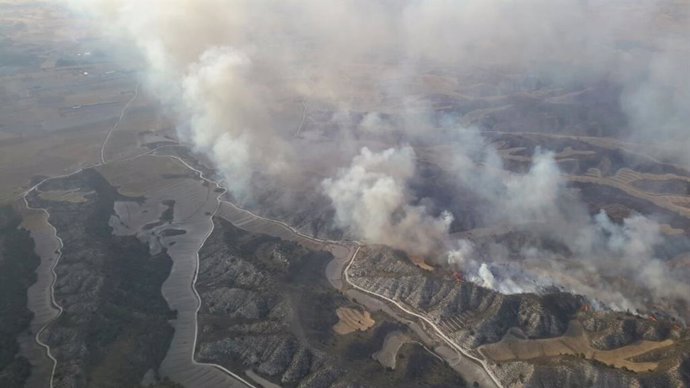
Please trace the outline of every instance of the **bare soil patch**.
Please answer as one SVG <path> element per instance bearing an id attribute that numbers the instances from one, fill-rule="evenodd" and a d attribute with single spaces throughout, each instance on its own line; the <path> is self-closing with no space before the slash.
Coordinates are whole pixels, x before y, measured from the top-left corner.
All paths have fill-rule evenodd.
<path id="1" fill-rule="evenodd" d="M 659 362 L 637 362 L 631 361 L 632 358 L 673 345 L 674 341 L 669 339 L 664 341 L 640 341 L 632 345 L 624 346 L 616 349 L 603 351 L 592 347 L 588 338 L 579 322 L 573 321 L 564 336 L 554 338 L 531 340 L 519 339 L 509 334 L 500 342 L 480 347 L 479 351 L 485 356 L 497 362 L 534 360 L 546 357 L 573 356 L 594 360 L 613 367 L 626 369 L 638 373 L 654 371 L 659 366 Z"/>
<path id="2" fill-rule="evenodd" d="M 368 311 L 361 311 L 350 308 L 342 307 L 336 310 L 337 315 L 340 320 L 333 328 L 335 332 L 341 335 L 346 335 L 356 331 L 366 331 L 373 326 L 375 322 Z"/>

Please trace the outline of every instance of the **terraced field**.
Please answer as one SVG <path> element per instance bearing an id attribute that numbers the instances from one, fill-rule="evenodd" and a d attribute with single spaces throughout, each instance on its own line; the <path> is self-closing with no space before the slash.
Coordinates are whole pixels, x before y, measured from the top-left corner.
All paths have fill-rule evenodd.
<path id="1" fill-rule="evenodd" d="M 686 194 L 682 195 L 676 195 L 669 193 L 658 193 L 651 190 L 647 190 L 640 188 L 638 182 L 651 181 L 659 182 L 672 181 L 690 182 L 690 177 L 671 174 L 658 174 L 642 173 L 626 168 L 617 171 L 615 175 L 611 177 L 602 177 L 600 172 L 594 169 L 590 170 L 586 176 L 568 176 L 568 180 L 572 182 L 585 183 L 589 183 L 611 187 L 620 190 L 633 197 L 648 201 L 659 207 L 679 215 L 690 220 L 690 195 Z"/>
<path id="2" fill-rule="evenodd" d="M 554 338 L 529 340 L 519 339 L 508 334 L 501 342 L 483 346 L 478 349 L 480 353 L 496 362 L 534 360 L 551 357 L 574 356 L 581 356 L 589 360 L 594 360 L 613 367 L 641 373 L 655 371 L 660 362 L 636 362 L 631 359 L 659 349 L 667 348 L 673 345 L 674 341 L 670 339 L 662 341 L 641 341 L 633 345 L 624 346 L 613 350 L 604 351 L 593 348 L 589 339 L 581 326 L 577 321 L 572 321 L 568 330 L 563 336 Z"/>

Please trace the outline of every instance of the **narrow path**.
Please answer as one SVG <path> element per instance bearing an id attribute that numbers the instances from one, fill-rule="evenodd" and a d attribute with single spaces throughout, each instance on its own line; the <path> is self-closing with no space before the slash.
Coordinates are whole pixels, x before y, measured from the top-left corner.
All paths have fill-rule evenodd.
<path id="1" fill-rule="evenodd" d="M 69 177 L 78 174 L 87 169 L 99 167 L 112 162 L 119 162 L 132 160 L 149 155 L 172 158 L 181 162 L 186 166 L 202 176 L 202 172 L 195 169 L 178 157 L 154 154 L 157 148 L 135 156 L 107 162 L 99 162 L 89 166 L 80 168 L 72 172 L 61 175 L 45 178 L 25 191 L 21 196 L 27 211 L 36 211 L 45 214 L 45 223 L 51 230 L 59 248 L 40 254 L 42 267 L 47 262 L 52 261 L 48 269 L 48 290 L 35 289 L 36 299 L 28 307 L 34 314 L 31 325 L 37 328 L 36 333 L 33 339 L 44 351 L 45 356 L 49 358 L 52 364 L 48 386 L 54 388 L 54 377 L 58 360 L 53 356 L 50 346 L 43 342 L 40 338 L 47 328 L 61 316 L 63 309 L 55 299 L 55 285 L 57 281 L 57 274 L 55 270 L 62 256 L 63 242 L 54 226 L 49 221 L 50 214 L 46 209 L 30 207 L 27 196 L 48 181 Z M 197 365 L 207 365 L 221 371 L 247 386 L 252 388 L 256 387 L 236 374 L 218 365 L 212 364 L 200 364 L 193 360 Z M 43 304 L 48 304 L 54 308 L 54 312 L 45 311 Z M 30 349 L 25 349 L 26 354 L 35 353 Z M 42 285 L 37 282 L 31 287 L 39 287 Z M 45 274 L 37 274 L 40 279 Z M 45 298 L 49 299 L 48 303 L 45 303 Z M 194 327 L 195 333 L 199 328 Z M 193 353 L 189 356 L 194 357 Z"/>
<path id="2" fill-rule="evenodd" d="M 301 103 L 303 107 L 303 109 L 301 121 L 296 131 L 293 136 L 295 138 L 299 137 L 305 123 L 307 116 L 307 109 L 308 109 L 306 104 L 303 100 Z"/>
<path id="3" fill-rule="evenodd" d="M 432 327 L 439 337 L 452 348 L 461 353 L 466 357 L 473 360 L 481 366 L 496 385 L 498 387 L 502 388 L 500 381 L 490 369 L 487 364 L 487 362 L 471 354 L 466 350 L 461 347 L 455 342 L 443 333 L 441 329 L 429 319 L 421 315 L 410 310 L 401 304 L 394 300 L 359 286 L 351 281 L 349 275 L 349 270 L 354 262 L 362 246 L 358 246 L 349 263 L 345 268 L 344 273 L 345 280 L 349 285 L 358 290 L 365 293 L 384 300 L 394 305 L 406 313 L 422 320 Z"/>
<path id="4" fill-rule="evenodd" d="M 117 129 L 126 115 L 128 109 L 138 96 L 140 84 L 137 84 L 133 95 L 123 107 L 116 123 L 110 128 L 100 148 L 100 161 L 90 166 L 80 168 L 75 171 L 60 175 L 45 178 L 22 193 L 21 198 L 27 211 L 37 211 L 45 214 L 45 225 L 52 229 L 53 237 L 57 242 L 57 248 L 52 252 L 37 252 L 42 261 L 37 271 L 37 281 L 30 287 L 29 292 L 32 297 L 26 305 L 33 314 L 31 325 L 32 329 L 37 328 L 34 340 L 45 352 L 45 356 L 49 358 L 52 363 L 49 383 L 49 387 L 53 388 L 55 371 L 57 367 L 57 360 L 52 354 L 50 347 L 40 339 L 48 326 L 62 315 L 64 309 L 56 302 L 54 294 L 54 287 L 57 280 L 56 268 L 62 256 L 63 240 L 58 236 L 56 228 L 49 221 L 50 214 L 46 209 L 30 207 L 27 196 L 47 181 L 69 177 L 78 174 L 86 169 L 98 167 L 107 163 L 105 159 L 105 150 L 113 131 Z M 41 295 L 47 291 L 41 289 L 41 280 L 47 274 L 39 273 L 47 260 L 53 262 L 49 267 L 48 276 L 50 277 L 48 289 L 48 295 L 49 303 L 53 310 L 44 306 L 45 298 Z M 22 352 L 29 356 L 36 352 L 29 346 L 24 344 Z M 136 158 L 153 153 L 155 148 L 139 155 L 115 161 L 122 161 Z M 37 231 L 30 231 L 35 238 L 34 233 L 41 233 Z M 30 379 L 37 377 L 33 374 Z M 35 356 L 30 358 L 36 360 Z"/>
<path id="5" fill-rule="evenodd" d="M 222 202 L 220 198 L 226 193 L 224 189 L 215 196 L 213 210 L 207 209 L 210 214 L 206 215 L 204 207 L 211 204 L 206 203 L 195 211 L 187 219 L 175 223 L 178 227 L 188 221 L 198 224 L 197 229 L 208 221 L 207 229 L 200 240 L 194 241 L 194 237 L 191 231 L 183 235 L 171 238 L 177 242 L 174 246 L 168 248 L 168 253 L 173 259 L 173 269 L 170 275 L 163 285 L 162 292 L 172 309 L 177 311 L 178 315 L 175 321 L 175 333 L 165 358 L 161 364 L 161 373 L 170 377 L 176 381 L 191 387 L 202 385 L 206 387 L 221 387 L 246 386 L 252 388 L 258 388 L 242 377 L 218 364 L 196 362 L 195 353 L 198 337 L 198 314 L 202 304 L 202 300 L 195 286 L 199 273 L 199 251 L 213 232 L 215 227 L 213 219 L 218 212 Z M 188 169 L 195 172 L 203 181 L 209 183 L 208 188 L 209 192 L 213 192 L 215 187 L 222 188 L 218 183 L 205 177 L 202 171 L 195 168 L 179 157 L 172 155 L 154 155 L 152 156 L 174 159 Z M 189 247 L 193 243 L 193 261 L 189 263 Z M 187 288 L 188 294 L 180 293 L 181 288 L 177 284 Z M 195 215 L 199 216 L 199 220 L 189 220 Z M 187 341 L 191 336 L 192 342 Z"/>
<path id="6" fill-rule="evenodd" d="M 48 384 L 50 388 L 54 385 L 54 377 L 57 366 L 57 360 L 53 355 L 49 346 L 40 339 L 42 335 L 49 325 L 62 315 L 63 309 L 55 299 L 53 291 L 57 279 L 56 268 L 62 255 L 63 242 L 57 233 L 57 229 L 48 221 L 50 216 L 47 210 L 40 208 L 34 208 L 29 205 L 26 195 L 48 179 L 46 179 L 32 188 L 22 197 L 26 210 L 43 213 L 45 225 L 50 229 L 50 236 L 45 239 L 50 239 L 55 245 L 39 243 L 41 231 L 40 227 L 35 228 L 26 226 L 35 242 L 35 248 L 41 259 L 41 263 L 37 269 L 37 272 L 50 261 L 47 275 L 37 273 L 37 280 L 27 292 L 27 307 L 33 314 L 30 326 L 35 333 L 33 339 L 43 351 L 52 364 Z M 45 289 L 41 289 L 41 282 L 49 281 L 48 304 L 45 300 Z M 23 353 L 28 356 L 34 353 L 30 347 L 22 349 Z M 30 375 L 30 384 L 44 383 L 32 380 Z M 35 361 L 35 357 L 26 357 Z M 35 366 L 40 369 L 40 365 Z"/>
<path id="7" fill-rule="evenodd" d="M 50 347 L 39 338 L 47 328 L 63 314 L 63 308 L 55 301 L 54 288 L 57 281 L 57 274 L 55 270 L 62 256 L 63 241 L 59 236 L 56 228 L 49 222 L 50 214 L 46 209 L 30 207 L 27 196 L 32 192 L 38 189 L 44 183 L 52 180 L 70 177 L 90 168 L 94 168 L 104 164 L 99 162 L 91 166 L 80 168 L 75 171 L 61 175 L 45 178 L 26 190 L 21 196 L 22 200 L 27 211 L 40 212 L 45 215 L 44 225 L 51 229 L 51 238 L 57 240 L 56 249 L 49 249 L 44 252 L 36 252 L 42 260 L 37 271 L 37 282 L 30 286 L 27 306 L 33 314 L 31 328 L 37 328 L 34 338 L 35 343 L 45 350 L 45 355 L 51 360 L 52 364 L 49 383 L 49 387 L 53 388 L 54 373 L 57 367 L 57 360 L 52 354 Z M 49 280 L 45 278 L 43 282 L 39 281 L 45 277 L 45 273 L 38 273 L 49 260 L 53 262 L 47 267 Z M 28 231 L 32 234 L 37 249 L 39 247 L 37 235 L 41 232 L 37 229 Z M 122 160 L 135 159 L 155 151 L 151 150 L 146 153 Z M 40 289 L 41 284 L 48 281 L 48 291 Z M 33 350 L 28 348 L 22 351 L 30 355 Z M 53 311 L 46 307 L 46 304 L 52 305 Z M 47 293 L 48 303 L 44 302 L 46 297 Z"/>
<path id="8" fill-rule="evenodd" d="M 225 201 L 223 204 L 240 211 L 244 214 L 250 215 L 255 220 L 259 220 L 277 225 L 287 229 L 300 238 L 306 238 L 312 241 L 327 244 L 334 244 L 348 248 L 347 253 L 348 263 L 343 272 L 346 282 L 354 288 L 367 294 L 391 303 L 400 309 L 404 312 L 422 320 L 432 326 L 441 339 L 463 355 L 474 362 L 484 370 L 489 378 L 498 387 L 502 387 L 499 380 L 490 370 L 485 361 L 470 354 L 445 335 L 437 326 L 427 318 L 419 314 L 413 312 L 393 300 L 358 286 L 350 281 L 348 272 L 357 255 L 362 247 L 362 243 L 355 241 L 351 243 L 355 244 L 354 250 L 351 254 L 349 249 L 353 245 L 340 241 L 322 240 L 304 235 L 287 224 L 283 222 L 265 218 L 255 214 L 247 210 L 239 208 L 234 204 Z M 242 225 L 235 225 L 242 229 L 246 228 Z M 332 280 L 331 283 L 335 285 Z"/>
<path id="9" fill-rule="evenodd" d="M 105 150 L 108 142 L 113 132 L 117 129 L 124 118 L 129 107 L 136 99 L 138 97 L 140 85 L 136 84 L 134 95 L 127 102 L 124 106 L 121 111 L 118 119 L 115 124 L 111 127 L 106 136 L 101 146 L 100 153 L 100 164 L 106 164 L 105 154 Z"/>

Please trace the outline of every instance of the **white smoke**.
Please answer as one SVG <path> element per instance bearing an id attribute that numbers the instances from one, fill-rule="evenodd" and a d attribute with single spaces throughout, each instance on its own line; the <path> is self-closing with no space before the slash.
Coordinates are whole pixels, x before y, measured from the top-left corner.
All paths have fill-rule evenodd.
<path id="1" fill-rule="evenodd" d="M 466 188 L 488 203 L 489 213 L 485 215 L 487 224 L 499 224 L 511 231 L 522 231 L 556 241 L 568 247 L 572 254 L 568 256 L 526 244 L 519 253 L 523 261 L 518 266 L 505 247 L 493 243 L 488 254 L 480 255 L 472 241 L 462 240 L 454 242 L 445 258 L 451 266 L 464 272 L 467 278 L 482 286 L 504 293 L 538 292 L 547 288 L 556 287 L 591 297 L 606 306 L 621 309 L 643 308 L 638 295 L 621 293 L 620 284 L 612 284 L 613 279 L 628 279 L 637 290 L 647 290 L 654 298 L 685 299 L 690 293 L 690 286 L 683 281 L 683 275 L 673 274 L 665 263 L 655 256 L 655 248 L 664 242 L 658 222 L 638 214 L 633 215 L 616 225 L 603 211 L 591 218 L 573 190 L 568 189 L 553 153 L 536 148 L 529 170 L 523 174 L 506 171 L 496 148 L 486 142 L 476 129 L 463 129 L 459 135 L 459 140 L 450 161 L 451 171 Z"/>
<path id="2" fill-rule="evenodd" d="M 431 216 L 423 205 L 410 205 L 414 201 L 407 187 L 407 181 L 415 175 L 415 153 L 411 147 L 405 146 L 398 149 L 390 148 L 377 154 L 364 147 L 354 159 L 350 167 L 340 171 L 337 178 L 324 180 L 323 188 L 335 206 L 337 222 L 344 228 L 351 228 L 354 234 L 371 242 L 380 243 L 403 249 L 414 254 L 428 254 L 440 249 L 452 220 L 452 215 L 444 213 L 437 217 Z"/>
<path id="3" fill-rule="evenodd" d="M 671 273 L 669 268 L 655 255 L 654 248 L 664 242 L 661 232 L 660 225 L 656 222 L 638 214 L 625 219 L 621 225 L 614 224 L 603 211 L 595 216 L 596 225 L 601 233 L 598 233 L 599 239 L 589 251 L 594 253 L 606 263 L 614 263 L 605 267 L 606 274 L 612 277 L 621 276 L 631 277 L 633 281 L 643 285 L 659 296 L 677 298 L 684 298 L 690 295 L 690 285 L 683 279 L 679 279 Z"/>
<path id="4" fill-rule="evenodd" d="M 467 280 L 471 281 L 483 287 L 488 288 L 506 294 L 513 294 L 529 292 L 537 292 L 543 287 L 548 284 L 536 282 L 513 265 L 508 262 L 488 263 L 477 257 L 477 253 L 472 242 L 467 240 L 458 240 L 452 243 L 452 248 L 445 254 L 445 258 L 450 267 L 463 273 Z M 492 248 L 493 258 L 501 257 L 505 259 L 505 251 L 503 247 L 496 245 Z"/>
<path id="5" fill-rule="evenodd" d="M 474 250 L 474 246 L 470 241 L 466 240 L 457 240 L 453 249 L 449 250 L 446 257 L 448 264 L 454 267 L 458 267 L 468 269 L 473 269 L 477 270 L 477 263 L 473 260 Z"/>
<path id="6" fill-rule="evenodd" d="M 624 84 L 625 90 L 621 99 L 621 104 L 630 118 L 633 129 L 633 140 L 656 147 L 659 154 L 681 164 L 686 167 L 690 167 L 690 155 L 687 151 L 690 147 L 690 78 L 687 74 L 687 65 L 690 61 L 690 43 L 687 38 L 690 23 L 686 20 L 684 33 L 680 30 L 678 36 L 666 38 L 655 46 L 653 55 L 648 60 L 648 66 L 628 78 Z"/>
<path id="7" fill-rule="evenodd" d="M 466 274 L 467 278 L 481 286 L 505 293 L 539 292 L 547 288 L 554 287 L 590 297 L 594 302 L 606 307 L 622 310 L 648 309 L 647 299 L 651 297 L 659 304 L 663 300 L 686 300 L 690 292 L 690 285 L 686 280 L 686 272 L 673 273 L 667 264 L 655 255 L 656 250 L 664 241 L 659 223 L 641 215 L 635 214 L 623 220 L 621 224 L 613 223 L 605 212 L 601 211 L 586 224 L 576 226 L 577 231 L 572 235 L 560 236 L 564 244 L 569 243 L 573 251 L 571 256 L 565 257 L 558 253 L 546 251 L 532 246 L 526 246 L 521 249 L 522 262 L 517 263 L 509 257 L 506 250 L 494 246 L 486 261 L 478 254 L 472 242 L 463 240 L 457 242 L 454 249 L 448 252 L 446 257 L 450 265 Z"/>
<path id="8" fill-rule="evenodd" d="M 262 109 L 260 105 L 268 103 L 268 99 L 260 95 L 251 80 L 252 68 L 251 60 L 243 53 L 228 47 L 211 47 L 202 53 L 198 62 L 194 63 L 188 68 L 182 81 L 182 102 L 189 117 L 188 136 L 200 151 L 211 155 L 219 168 L 225 175 L 226 183 L 234 190 L 235 194 L 247 194 L 241 191 L 248 187 L 253 169 L 258 165 L 272 175 L 276 175 L 285 169 L 286 153 L 290 150 L 279 137 L 272 134 L 266 110 Z"/>
<path id="9" fill-rule="evenodd" d="M 438 163 L 450 166 L 450 173 L 467 189 L 486 202 L 489 210 L 483 214 L 485 224 L 498 224 L 512 227 L 513 229 L 528 228 L 542 228 L 544 233 L 555 235 L 565 235 L 573 233 L 575 229 L 589 222 L 587 211 L 572 190 L 568 189 L 553 152 L 536 148 L 528 171 L 524 173 L 511 172 L 506 170 L 497 149 L 483 138 L 476 128 L 457 130 L 454 145 L 449 155 L 439 156 Z"/>
<path id="10" fill-rule="evenodd" d="M 431 104 L 412 78 L 446 72 L 444 83 L 450 84 L 489 73 L 536 77 L 562 85 L 611 81 L 622 89 L 621 102 L 634 136 L 648 141 L 673 140 L 663 147 L 665 157 L 689 163 L 690 80 L 686 70 L 689 59 L 687 15 L 673 13 L 672 1 L 654 0 L 640 2 L 551 0 L 504 1 L 500 0 L 428 0 L 424 1 L 356 0 L 65 0 L 138 48 L 145 59 L 148 88 L 175 111 L 182 137 L 214 160 L 236 197 L 252 197 L 252 178 L 259 173 L 284 184 L 285 190 L 322 190 L 334 204 L 337 223 L 358 238 L 402 248 L 417 254 L 437 253 L 443 247 L 450 251 L 447 258 L 466 269 L 481 284 L 508 292 L 532 290 L 549 282 L 542 276 L 536 280 L 510 264 L 509 256 L 498 254 L 488 264 L 468 242 L 449 242 L 450 214 L 431 211 L 422 198 L 417 198 L 407 186 L 417 173 L 415 151 L 409 146 L 373 152 L 352 141 L 359 135 L 396 140 L 393 144 L 440 141 L 452 144 L 450 152 L 434 155 L 461 184 L 488 204 L 482 224 L 501 224 L 516 230 L 527 230 L 565 243 L 584 269 L 559 268 L 551 256 L 537 248 L 524 250 L 529 263 L 570 274 L 554 282 L 594 296 L 599 289 L 582 281 L 592 274 L 615 275 L 635 274 L 635 279 L 661 295 L 689 295 L 652 251 L 660 236 L 652 221 L 633 217 L 618 226 L 598 215 L 593 221 L 584 207 L 566 186 L 551 152 L 536 149 L 529 170 L 522 174 L 507 171 L 496 148 L 487 142 L 477 129 L 457 128 L 451 135 L 439 134 L 429 114 Z M 290 139 L 295 129 L 287 124 L 291 111 L 302 111 L 302 104 L 333 112 L 337 143 L 331 155 Z M 331 175 L 319 187 L 293 188 L 291 174 Z M 493 84 L 490 76 L 481 82 L 488 96 L 499 96 L 520 87 L 509 82 Z M 403 110 L 399 128 L 382 117 L 390 111 Z M 348 125 L 353 109 L 366 113 L 356 127 Z M 463 99 L 463 84 L 451 92 Z M 317 173 L 301 171 L 319 162 Z M 621 48 L 621 42 L 636 42 L 633 48 Z"/>
<path id="11" fill-rule="evenodd" d="M 690 58 L 687 36 L 690 31 L 687 13 L 680 12 L 686 5 L 668 0 L 654 0 L 637 3 L 604 1 L 534 0 L 515 2 L 499 0 L 428 0 L 424 1 L 350 0 L 327 2 L 320 0 L 62 0 L 97 17 L 117 35 L 125 35 L 140 48 L 148 62 L 150 78 L 164 99 L 174 99 L 187 73 L 218 47 L 244 57 L 251 63 L 250 82 L 231 83 L 214 89 L 216 97 L 226 94 L 261 98 L 247 112 L 236 110 L 244 119 L 257 112 L 260 116 L 276 108 L 270 94 L 260 92 L 265 88 L 284 97 L 326 102 L 345 109 L 360 104 L 362 88 L 402 95 L 401 100 L 410 100 L 410 90 L 399 81 L 408 75 L 442 67 L 451 67 L 458 73 L 481 69 L 534 74 L 563 81 L 590 81 L 610 79 L 623 87 L 622 103 L 638 136 L 657 141 L 660 133 L 675 140 L 667 150 L 676 158 L 686 158 L 688 146 L 687 127 L 690 84 L 684 68 Z M 266 128 L 253 127 L 255 116 L 241 126 L 265 134 Z M 355 70 L 363 64 L 376 71 L 367 73 Z M 179 107 L 183 118 L 188 107 L 183 103 Z M 265 125 L 275 128 L 277 123 L 273 121 Z M 389 74 L 396 81 L 384 80 Z"/>

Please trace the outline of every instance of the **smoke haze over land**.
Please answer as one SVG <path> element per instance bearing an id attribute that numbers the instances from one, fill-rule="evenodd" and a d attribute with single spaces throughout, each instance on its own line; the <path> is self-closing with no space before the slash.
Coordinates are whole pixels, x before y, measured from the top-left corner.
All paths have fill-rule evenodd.
<path id="1" fill-rule="evenodd" d="M 493 144 L 476 127 L 463 125 L 463 117 L 448 117 L 441 132 L 428 100 L 402 78 L 444 70 L 467 77 L 490 72 L 518 74 L 520 78 L 559 86 L 612 84 L 628 125 L 614 134 L 623 140 L 654 141 L 662 159 L 690 167 L 690 80 L 686 69 L 690 61 L 688 4 L 681 1 L 469 0 L 356 0 L 334 1 L 312 0 L 65 0 L 77 10 L 102 21 L 113 35 L 132 42 L 146 59 L 146 84 L 175 113 L 181 136 L 214 161 L 234 195 L 241 200 L 252 197 L 256 174 L 278 181 L 288 192 L 308 166 L 319 163 L 327 175 L 313 189 L 328 197 L 335 211 L 335 223 L 356 239 L 390 245 L 418 255 L 434 255 L 465 269 L 477 283 L 505 292 L 535 291 L 549 283 L 528 283 L 541 275 L 534 267 L 564 274 L 552 282 L 624 309 L 637 305 L 613 286 L 591 284 L 591 273 L 609 277 L 635 274 L 654 296 L 688 298 L 690 290 L 655 259 L 654 246 L 663 242 L 657 222 L 637 214 L 616 225 L 604 213 L 591 217 L 575 192 L 568 188 L 551 150 L 537 149 L 528 172 L 508 172 Z M 416 145 L 449 143 L 452 152 L 438 156 L 458 184 L 487 203 L 481 224 L 500 224 L 561 242 L 581 267 L 560 267 L 549 258 L 555 253 L 527 245 L 522 252 L 527 267 L 515 266 L 499 243 L 494 247 L 492 264 L 477 256 L 471 242 L 451 237 L 450 225 L 456 215 L 430 205 L 408 187 L 418 174 Z M 295 126 L 286 124 L 303 105 L 337 112 L 328 123 L 335 129 L 338 150 L 328 158 L 293 138 Z M 400 119 L 393 122 L 375 108 L 385 99 L 400 101 Z M 367 136 L 388 141 L 376 149 L 360 144 L 356 139 Z M 349 112 L 364 111 L 363 118 L 354 124 Z"/>
<path id="2" fill-rule="evenodd" d="M 427 254 L 440 250 L 439 245 L 448 233 L 452 217 L 448 212 L 438 217 L 431 217 L 422 205 L 411 205 L 411 199 L 405 183 L 415 175 L 415 152 L 409 145 L 398 149 L 388 149 L 380 153 L 373 153 L 366 148 L 362 149 L 361 154 L 356 156 L 349 168 L 341 170 L 336 179 L 326 179 L 323 184 L 326 194 L 331 198 L 336 209 L 337 220 L 343 227 L 353 227 L 356 235 L 365 237 L 369 240 L 404 249 L 413 254 Z"/>

